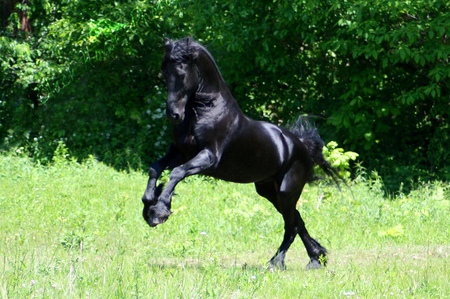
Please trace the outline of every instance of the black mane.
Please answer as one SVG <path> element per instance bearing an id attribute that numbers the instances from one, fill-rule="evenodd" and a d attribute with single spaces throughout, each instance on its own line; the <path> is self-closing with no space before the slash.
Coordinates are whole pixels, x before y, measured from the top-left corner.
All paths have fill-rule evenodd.
<path id="1" fill-rule="evenodd" d="M 210 62 L 210 66 L 214 68 L 219 80 L 225 82 L 215 60 L 210 52 L 202 45 L 196 41 L 191 37 L 187 37 L 178 40 L 174 40 L 166 39 L 165 43 L 166 55 L 164 59 L 163 64 L 168 63 L 166 62 L 170 61 L 178 63 L 183 63 L 197 59 L 199 56 L 203 55 Z"/>
<path id="2" fill-rule="evenodd" d="M 177 62 L 185 62 L 193 58 L 197 54 L 199 50 L 203 48 L 202 46 L 189 37 L 173 41 L 167 39 L 165 44 L 166 50 L 166 59 Z"/>

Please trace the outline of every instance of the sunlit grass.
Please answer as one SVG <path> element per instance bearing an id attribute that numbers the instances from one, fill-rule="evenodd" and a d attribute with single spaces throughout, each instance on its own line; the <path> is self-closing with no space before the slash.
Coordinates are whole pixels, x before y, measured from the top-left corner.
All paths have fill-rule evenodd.
<path id="1" fill-rule="evenodd" d="M 449 186 L 441 183 L 424 184 L 411 194 L 400 194 L 394 199 L 384 199 L 381 181 L 362 178 L 340 194 L 335 187 L 323 185 L 307 186 L 298 206 L 312 236 L 318 239 L 330 252 L 329 267 L 315 271 L 304 270 L 308 259 L 302 243 L 297 239 L 286 256 L 287 271 L 267 272 L 265 264 L 275 252 L 282 238 L 283 226 L 280 216 L 268 201 L 257 196 L 252 185 L 238 185 L 197 177 L 190 178 L 178 185 L 172 206 L 174 213 L 165 224 L 151 230 L 141 218 L 141 197 L 148 178 L 142 173 L 121 173 L 91 159 L 82 164 L 60 160 L 50 167 L 35 165 L 25 158 L 0 155 L 0 293 L 2 298 L 443 298 L 450 293 L 448 281 L 450 249 Z"/>

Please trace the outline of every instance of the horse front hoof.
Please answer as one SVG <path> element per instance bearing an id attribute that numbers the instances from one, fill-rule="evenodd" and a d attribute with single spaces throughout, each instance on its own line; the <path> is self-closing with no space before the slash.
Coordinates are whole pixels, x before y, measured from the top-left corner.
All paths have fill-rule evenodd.
<path id="1" fill-rule="evenodd" d="M 172 213 L 168 208 L 162 205 L 158 205 L 153 206 L 148 209 L 148 212 L 144 217 L 147 223 L 150 227 L 154 227 L 167 221 L 167 220 Z"/>
<path id="2" fill-rule="evenodd" d="M 155 219 L 154 219 L 150 222 L 151 221 L 147 222 L 150 227 L 155 227 L 160 224 L 164 223 L 167 219 L 168 218 L 162 219 L 157 218 Z"/>

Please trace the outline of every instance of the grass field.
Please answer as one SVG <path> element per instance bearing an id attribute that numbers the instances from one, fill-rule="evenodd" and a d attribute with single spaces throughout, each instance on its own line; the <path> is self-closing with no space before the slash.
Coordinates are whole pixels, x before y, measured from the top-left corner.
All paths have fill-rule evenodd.
<path id="1" fill-rule="evenodd" d="M 329 250 L 329 265 L 320 270 L 305 270 L 308 258 L 300 239 L 296 240 L 287 255 L 287 270 L 271 272 L 264 267 L 281 242 L 283 231 L 281 217 L 265 199 L 258 197 L 252 186 L 232 184 L 200 177 L 189 178 L 178 186 L 172 207 L 174 213 L 167 222 L 153 229 L 147 226 L 141 217 L 141 198 L 147 179 L 143 173 L 121 173 L 93 160 L 80 164 L 57 159 L 53 166 L 39 166 L 22 157 L 3 155 L 0 159 L 0 298 L 450 298 L 450 248 L 450 186 L 442 183 L 422 184 L 409 194 L 399 194 L 394 198 L 384 199 L 380 179 L 362 175 L 351 185 L 352 195 L 346 187 L 341 193 L 334 187 L 318 184 L 305 189 L 298 206 L 311 234 Z"/>

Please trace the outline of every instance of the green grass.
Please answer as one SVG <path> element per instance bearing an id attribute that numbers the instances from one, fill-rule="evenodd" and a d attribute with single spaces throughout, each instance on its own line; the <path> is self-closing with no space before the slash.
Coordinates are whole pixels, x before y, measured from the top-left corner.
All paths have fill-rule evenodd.
<path id="1" fill-rule="evenodd" d="M 189 178 L 178 186 L 172 207 L 174 213 L 167 222 L 152 230 L 141 218 L 141 197 L 148 179 L 142 173 L 121 173 L 93 160 L 80 164 L 57 159 L 54 166 L 37 166 L 25 158 L 7 155 L 0 158 L 0 298 L 446 298 L 450 292 L 448 280 L 450 251 L 450 219 L 449 186 L 441 183 L 423 184 L 410 194 L 400 194 L 394 199 L 384 199 L 380 180 L 361 177 L 352 185 L 353 197 L 346 187 L 341 194 L 333 187 L 323 185 L 307 186 L 297 206 L 311 234 L 329 250 L 329 266 L 323 269 L 310 271 L 304 269 L 309 259 L 299 238 L 287 253 L 287 271 L 266 271 L 265 264 L 275 252 L 284 234 L 281 218 L 266 199 L 258 197 L 252 185 L 237 185 L 200 177 Z"/>

